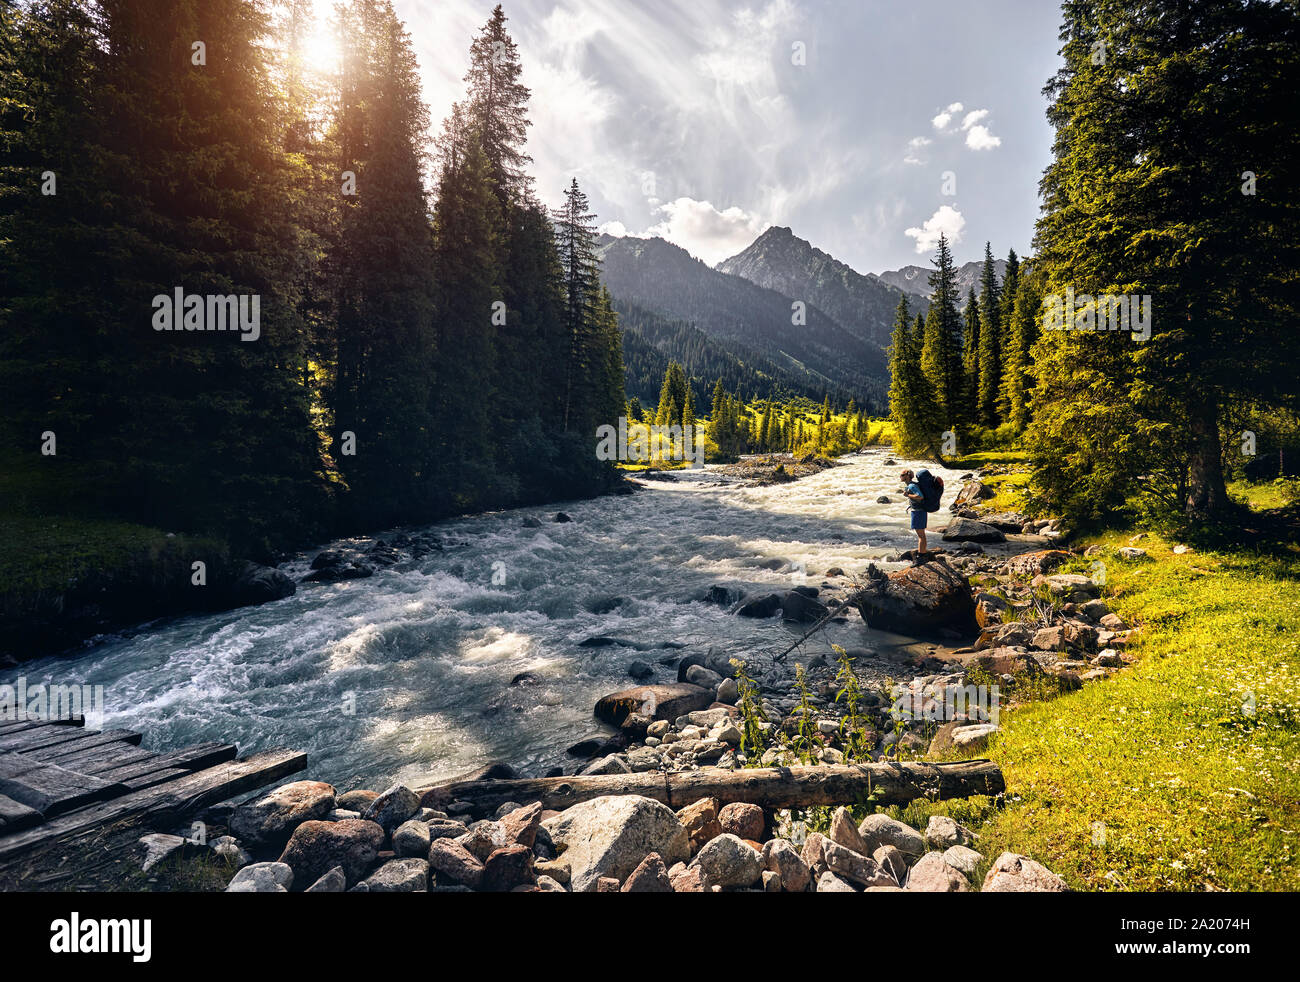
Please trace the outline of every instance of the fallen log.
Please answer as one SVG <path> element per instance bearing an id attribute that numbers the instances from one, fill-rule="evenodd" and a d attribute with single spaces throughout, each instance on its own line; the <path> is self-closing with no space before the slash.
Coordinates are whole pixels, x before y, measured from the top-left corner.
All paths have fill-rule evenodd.
<path id="1" fill-rule="evenodd" d="M 458 782 L 422 789 L 422 806 L 442 809 L 454 801 L 470 803 L 476 811 L 492 811 L 506 802 L 541 803 L 545 809 L 562 810 L 591 799 L 611 795 L 636 795 L 654 799 L 677 809 L 709 796 L 723 803 L 744 802 L 775 809 L 854 804 L 871 798 L 876 805 L 905 805 L 916 799 L 942 800 L 980 795 L 998 795 L 1006 790 L 1001 768 L 987 759 L 940 763 L 903 762 L 826 766 L 805 766 L 728 770 L 712 767 L 688 772 L 579 776 L 535 779 Z"/>

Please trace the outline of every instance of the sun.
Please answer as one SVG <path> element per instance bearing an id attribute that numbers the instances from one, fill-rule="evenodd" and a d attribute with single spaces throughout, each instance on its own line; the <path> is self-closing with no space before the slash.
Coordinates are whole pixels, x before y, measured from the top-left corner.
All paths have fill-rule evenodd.
<path id="1" fill-rule="evenodd" d="M 298 55 L 306 68 L 315 74 L 326 75 L 333 74 L 341 66 L 342 54 L 338 39 L 330 22 L 328 4 L 317 2 L 314 21 L 311 32 L 302 37 L 298 47 Z"/>

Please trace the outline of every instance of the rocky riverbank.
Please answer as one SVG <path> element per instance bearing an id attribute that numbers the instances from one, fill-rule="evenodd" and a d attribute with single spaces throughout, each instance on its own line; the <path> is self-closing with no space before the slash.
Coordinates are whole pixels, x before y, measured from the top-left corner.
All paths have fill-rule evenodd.
<path id="1" fill-rule="evenodd" d="M 951 549 L 901 569 L 827 570 L 821 587 L 804 586 L 773 595 L 735 596 L 720 586 L 711 598 L 739 617 L 779 617 L 800 625 L 857 615 L 899 627 L 926 627 L 942 641 L 907 650 L 894 665 L 874 652 L 798 649 L 785 661 L 757 654 L 749 664 L 710 652 L 666 655 L 660 661 L 676 661 L 677 683 L 635 685 L 599 699 L 593 715 L 610 729 L 569 748 L 582 777 L 708 772 L 741 774 L 747 767 L 833 767 L 850 763 L 970 757 L 998 734 L 997 715 L 1008 704 L 1072 690 L 1123 668 L 1132 631 L 1100 599 L 1100 585 L 1086 576 L 1057 572 L 1073 553 L 1040 547 L 1064 536 L 1054 524 L 980 512 L 977 480 L 963 490 L 944 536 Z M 231 833 L 201 848 L 229 865 L 231 891 L 797 892 L 1065 890 L 1065 882 L 1029 857 L 1003 852 L 989 865 L 974 832 L 940 815 L 918 830 L 877 812 L 857 820 L 847 806 L 798 810 L 704 797 L 679 810 L 637 794 L 605 795 L 553 812 L 538 801 L 509 801 L 483 815 L 474 803 L 404 786 L 341 793 L 319 782 L 296 782 L 248 804 L 211 810 L 204 820 Z M 200 847 L 178 835 L 151 835 L 141 840 L 150 866 Z M 517 777 L 510 767 L 494 764 L 469 779 L 498 780 Z M 651 666 L 630 662 L 633 679 Z"/>
<path id="2" fill-rule="evenodd" d="M 657 800 L 633 795 L 600 796 L 560 811 L 545 810 L 541 804 L 503 803 L 493 815 L 476 820 L 457 811 L 424 807 L 419 793 L 398 784 L 381 793 L 358 790 L 339 795 L 329 784 L 302 780 L 229 812 L 227 820 L 232 833 L 203 846 L 177 835 L 151 834 L 140 839 L 146 873 L 176 858 L 203 850 L 235 870 L 226 892 L 888 892 L 969 892 L 982 857 L 978 835 L 948 817 L 932 817 L 923 832 L 879 813 L 856 822 L 848 807 L 834 809 L 825 833 L 809 831 L 804 823 L 749 803 L 704 798 L 675 811 Z M 1065 891 L 1064 881 L 1028 857 L 1007 853 L 999 855 L 979 884 L 984 891 Z"/>

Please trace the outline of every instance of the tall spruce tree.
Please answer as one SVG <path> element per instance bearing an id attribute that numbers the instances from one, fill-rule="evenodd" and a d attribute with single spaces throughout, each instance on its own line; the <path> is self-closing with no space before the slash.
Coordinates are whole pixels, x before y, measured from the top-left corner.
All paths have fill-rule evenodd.
<path id="1" fill-rule="evenodd" d="M 983 426 L 991 428 L 998 426 L 998 401 L 1002 380 L 1002 336 L 1000 291 L 990 245 L 987 241 L 981 276 L 979 356 L 979 370 L 976 409 L 976 419 Z"/>
<path id="2" fill-rule="evenodd" d="M 1047 86 L 1049 120 L 1055 128 L 1054 158 L 1041 183 L 1045 203 L 1036 238 L 1036 258 L 1046 278 L 1044 294 L 1060 298 L 1069 288 L 1084 307 L 1079 330 L 1051 331 L 1039 343 L 1033 434 L 1037 481 L 1049 505 L 1082 518 L 1104 514 L 1137 488 L 1197 521 L 1228 512 L 1221 433 L 1224 406 L 1239 396 L 1294 407 L 1298 398 L 1292 366 L 1300 360 L 1300 336 L 1293 328 L 1297 306 L 1300 231 L 1296 194 L 1300 133 L 1290 106 L 1300 79 L 1300 12 L 1295 5 L 1236 0 L 1190 5 L 1173 0 L 1065 2 L 1060 35 L 1064 65 Z M 1104 295 L 1151 296 L 1150 338 L 1135 341 L 1128 331 L 1087 331 L 1087 299 Z"/>
<path id="3" fill-rule="evenodd" d="M 945 430 L 968 421 L 970 408 L 963 402 L 965 383 L 962 360 L 962 319 L 957 307 L 959 296 L 953 259 L 945 235 L 941 234 L 929 279 L 931 290 L 929 314 L 925 317 L 922 344 L 921 366 L 934 391 L 934 397 Z"/>
<path id="4" fill-rule="evenodd" d="M 919 314 L 915 328 L 910 326 L 907 296 L 903 296 L 899 301 L 889 353 L 890 376 L 889 401 L 891 415 L 895 424 L 895 442 L 899 453 L 922 456 L 932 455 L 939 444 L 939 437 L 942 430 L 933 388 L 921 367 L 921 347 L 920 334 L 925 329 Z"/>

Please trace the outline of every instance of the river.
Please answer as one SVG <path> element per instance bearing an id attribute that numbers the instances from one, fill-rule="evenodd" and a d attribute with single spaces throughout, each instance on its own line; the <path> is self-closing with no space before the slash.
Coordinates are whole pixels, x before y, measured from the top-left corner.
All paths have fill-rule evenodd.
<path id="1" fill-rule="evenodd" d="M 736 617 L 701 600 L 715 583 L 768 593 L 804 583 L 817 587 L 831 566 L 859 574 L 867 563 L 914 544 L 896 477 L 905 461 L 886 467 L 887 449 L 844 459 L 844 465 L 786 485 L 755 488 L 720 481 L 713 468 L 680 473 L 676 482 L 655 482 L 638 494 L 466 517 L 429 526 L 445 551 L 378 570 L 372 578 L 333 584 L 301 584 L 295 596 L 259 607 L 158 621 L 97 642 L 73 657 L 39 659 L 0 673 L 0 682 L 103 685 L 105 696 L 103 726 L 141 731 L 145 748 L 162 752 L 210 739 L 238 744 L 241 754 L 277 746 L 309 752 L 308 776 L 346 788 L 381 788 L 397 778 L 417 787 L 499 759 L 531 775 L 575 763 L 564 748 L 599 731 L 591 707 L 605 693 L 633 685 L 626 668 L 634 658 L 656 665 L 658 681 L 676 681 L 676 670 L 658 659 L 711 647 L 751 659 L 783 649 L 803 628 Z M 879 642 L 855 614 L 830 637 L 868 652 Z M 300 580 L 317 550 L 310 550 L 281 568 Z M 579 647 L 592 636 L 612 636 L 641 646 Z M 937 469 L 948 485 L 941 525 L 960 474 Z M 541 684 L 509 687 L 513 677 L 532 672 Z M 336 542 L 332 548 L 365 548 L 372 538 Z M 552 521 L 560 509 L 572 517 L 571 524 Z M 685 645 L 681 650 L 652 647 L 669 642 Z M 531 515 L 542 527 L 524 527 Z"/>

